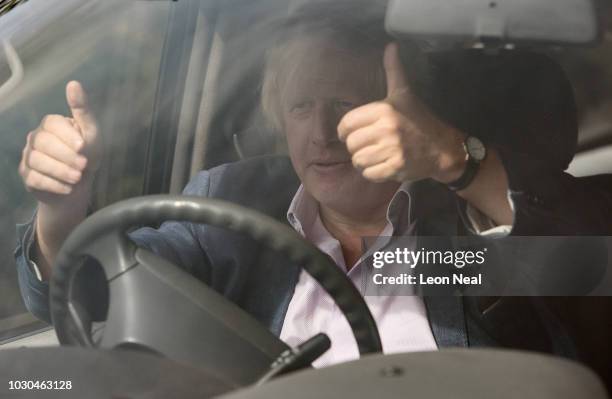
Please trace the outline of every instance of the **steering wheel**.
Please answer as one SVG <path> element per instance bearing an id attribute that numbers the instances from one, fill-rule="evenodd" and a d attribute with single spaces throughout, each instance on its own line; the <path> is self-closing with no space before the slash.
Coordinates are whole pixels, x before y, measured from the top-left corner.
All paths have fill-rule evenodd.
<path id="1" fill-rule="evenodd" d="M 135 226 L 157 224 L 166 220 L 185 221 L 227 228 L 246 235 L 260 243 L 283 254 L 289 262 L 302 266 L 333 299 L 348 321 L 361 355 L 382 351 L 382 346 L 375 322 L 363 298 L 345 274 L 325 255 L 290 228 L 265 215 L 231 203 L 202 197 L 155 195 L 135 198 L 116 203 L 95 213 L 78 226 L 68 237 L 58 255 L 51 280 L 50 295 L 51 315 L 60 344 L 103 348 L 134 347 L 156 352 L 176 360 L 215 367 L 218 372 L 242 385 L 254 382 L 270 369 L 270 363 L 289 348 L 250 315 L 180 268 L 147 250 L 136 246 L 127 236 L 128 229 Z M 76 293 L 79 289 L 76 276 L 86 257 L 94 258 L 103 269 L 108 291 L 108 305 L 105 325 L 99 337 L 92 338 L 92 321 L 95 316 Z"/>

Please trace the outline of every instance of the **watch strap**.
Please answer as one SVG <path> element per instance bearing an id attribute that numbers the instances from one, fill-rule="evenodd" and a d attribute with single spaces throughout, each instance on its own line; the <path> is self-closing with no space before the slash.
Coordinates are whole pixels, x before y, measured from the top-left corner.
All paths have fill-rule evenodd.
<path id="1" fill-rule="evenodd" d="M 466 188 L 472 182 L 476 175 L 478 171 L 480 163 L 476 161 L 471 157 L 468 157 L 465 169 L 462 175 L 457 179 L 449 183 L 447 183 L 447 187 L 452 191 L 459 191 Z"/>

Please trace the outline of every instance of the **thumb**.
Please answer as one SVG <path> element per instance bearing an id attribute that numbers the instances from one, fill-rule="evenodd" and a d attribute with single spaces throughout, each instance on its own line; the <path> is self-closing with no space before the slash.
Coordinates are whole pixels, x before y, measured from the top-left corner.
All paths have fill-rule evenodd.
<path id="1" fill-rule="evenodd" d="M 70 81 L 66 87 L 66 94 L 67 102 L 72 114 L 72 116 L 83 132 L 97 128 L 96 127 L 96 122 L 92 112 L 90 110 L 88 105 L 87 96 L 80 82 L 76 81 Z"/>
<path id="2" fill-rule="evenodd" d="M 399 45 L 395 42 L 391 42 L 385 48 L 383 60 L 387 85 L 387 97 L 389 98 L 400 92 L 404 93 L 410 91 L 410 88 L 404 72 L 403 67 L 399 55 Z"/>

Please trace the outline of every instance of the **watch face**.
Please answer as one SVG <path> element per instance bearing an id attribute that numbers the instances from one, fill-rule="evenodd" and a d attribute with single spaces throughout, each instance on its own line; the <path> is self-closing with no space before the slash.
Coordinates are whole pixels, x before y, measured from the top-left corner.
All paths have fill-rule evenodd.
<path id="1" fill-rule="evenodd" d="M 479 162 L 483 160 L 486 156 L 486 148 L 484 144 L 481 140 L 474 136 L 469 136 L 466 140 L 465 144 L 466 146 L 466 150 L 471 158 Z"/>

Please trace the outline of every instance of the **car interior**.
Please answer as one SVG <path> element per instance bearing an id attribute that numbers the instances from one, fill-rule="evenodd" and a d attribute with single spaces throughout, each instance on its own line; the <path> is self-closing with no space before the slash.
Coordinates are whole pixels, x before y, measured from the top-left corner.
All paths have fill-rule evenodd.
<path id="1" fill-rule="evenodd" d="M 261 85 L 266 49 L 273 46 L 281 20 L 304 0 L 61 0 L 0 1 L 0 163 L 3 167 L 0 198 L 0 375 L 3 380 L 72 380 L 73 390 L 14 392 L 4 381 L 0 393 L 22 397 L 221 397 L 225 398 L 328 397 L 383 397 L 464 398 L 607 398 L 612 390 L 612 296 L 602 288 L 598 296 L 556 296 L 537 298 L 559 319 L 580 351 L 576 362 L 532 352 L 548 339 L 535 333 L 525 342 L 509 329 L 501 344 L 506 350 L 477 349 L 383 355 L 378 329 L 361 295 L 333 263 L 286 226 L 241 205 L 179 195 L 185 186 L 199 171 L 227 163 L 265 155 L 286 156 L 284 139 L 266 120 L 260 105 Z M 463 5 L 431 0 L 378 0 L 387 7 L 386 28 L 397 40 L 418 40 L 426 51 L 432 79 L 419 95 L 437 114 L 465 131 L 494 135 L 499 141 L 531 151 L 578 177 L 612 173 L 612 7 L 604 0 L 533 1 L 555 17 L 535 22 L 542 30 L 513 30 L 514 25 L 500 26 L 495 13 L 533 25 L 525 2 L 491 1 L 465 1 Z M 310 368 L 311 363 L 330 347 L 328 338 L 317 334 L 297 348 L 289 347 L 234 303 L 162 258 L 131 243 L 124 234 L 140 226 L 157 226 L 166 220 L 186 220 L 235 230 L 305 268 L 334 300 L 348 320 L 362 359 L 322 369 Z M 89 216 L 66 241 L 54 267 L 51 304 L 54 327 L 34 318 L 23 305 L 13 260 L 15 225 L 29 221 L 37 206 L 16 173 L 26 135 L 46 113 L 67 113 L 63 91 L 67 81 L 81 80 L 98 115 L 107 154 L 96 178 Z M 500 317 L 530 298 L 489 298 L 483 306 L 491 326 L 508 322 Z M 102 288 L 79 286 L 80 263 L 85 256 L 94 259 Z M 534 138 L 524 127 L 541 121 L 544 113 L 543 135 Z M 479 23 L 449 26 L 448 14 Z M 600 287 L 610 287 L 612 276 L 606 275 Z M 532 317 L 514 312 L 517 319 Z"/>

